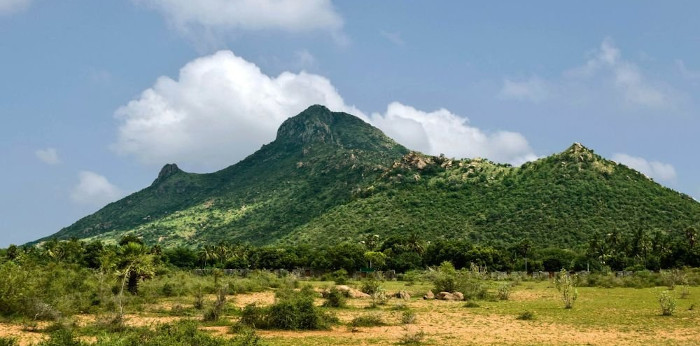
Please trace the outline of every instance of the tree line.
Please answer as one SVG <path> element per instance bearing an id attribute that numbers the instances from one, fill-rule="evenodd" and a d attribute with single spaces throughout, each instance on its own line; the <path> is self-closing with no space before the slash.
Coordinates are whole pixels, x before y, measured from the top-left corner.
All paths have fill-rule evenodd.
<path id="1" fill-rule="evenodd" d="M 163 248 L 158 245 L 147 246 L 137 237 L 128 234 L 116 244 L 74 239 L 60 241 L 53 239 L 36 246 L 10 246 L 0 251 L 0 260 L 11 261 L 20 258 L 38 263 L 58 262 L 75 264 L 83 267 L 97 269 L 107 266 L 126 268 L 126 261 L 146 254 L 153 266 L 168 265 L 185 269 L 206 268 L 255 269 L 286 269 L 305 268 L 327 272 L 343 269 L 351 273 L 364 269 L 393 270 L 401 272 L 438 265 L 446 261 L 451 262 L 457 269 L 476 265 L 491 271 L 557 271 L 561 269 L 598 271 L 611 270 L 656 270 L 685 267 L 700 267 L 700 247 L 697 243 L 698 230 L 690 226 L 683 232 L 641 231 L 630 234 L 615 231 L 594 233 L 579 249 L 568 249 L 544 246 L 525 238 L 515 243 L 494 245 L 476 244 L 464 239 L 447 239 L 425 240 L 415 233 L 404 236 L 391 236 L 383 240 L 378 235 L 368 234 L 358 241 L 318 247 L 307 245 L 254 246 L 244 243 L 220 242 L 214 245 L 204 245 L 197 248 L 183 246 Z M 129 277 L 129 281 L 136 281 L 137 277 Z"/>

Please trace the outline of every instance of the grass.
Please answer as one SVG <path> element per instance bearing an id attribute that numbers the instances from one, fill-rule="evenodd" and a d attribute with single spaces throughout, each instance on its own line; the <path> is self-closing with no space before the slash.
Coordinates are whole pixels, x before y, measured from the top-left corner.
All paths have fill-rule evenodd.
<path id="1" fill-rule="evenodd" d="M 324 301 L 320 296 L 313 298 L 313 305 L 322 313 L 333 312 L 347 328 L 336 326 L 326 330 L 306 331 L 256 330 L 257 336 L 267 345 L 318 345 L 395 344 L 400 343 L 457 344 L 466 337 L 477 335 L 474 343 L 540 344 L 546 342 L 536 336 L 552 338 L 550 343 L 568 342 L 559 338 L 557 330 L 567 330 L 570 334 L 583 339 L 576 339 L 575 343 L 632 343 L 633 339 L 646 344 L 671 343 L 700 343 L 700 309 L 691 308 L 700 305 L 700 287 L 689 287 L 685 299 L 680 299 L 681 290 L 669 291 L 678 304 L 673 316 L 661 316 L 658 297 L 667 287 L 640 288 L 599 288 L 579 287 L 579 298 L 573 309 L 564 309 L 559 293 L 550 282 L 542 281 L 513 286 L 508 300 L 484 300 L 464 302 L 424 301 L 421 294 L 416 294 L 408 301 L 392 298 L 388 303 L 370 311 L 365 308 L 371 299 L 347 299 L 347 309 L 334 309 L 321 307 Z M 229 306 L 222 310 L 219 322 L 206 324 L 200 321 L 203 311 L 193 308 L 194 290 L 187 288 L 169 296 L 155 296 L 136 305 L 127 305 L 126 333 L 135 333 L 135 327 L 155 329 L 157 324 L 189 320 L 210 335 L 213 330 L 225 330 L 238 322 L 243 306 L 256 301 L 260 307 L 268 307 L 273 301 L 274 293 L 284 290 L 267 288 L 264 292 L 228 295 Z M 95 318 L 90 315 L 77 315 L 76 335 L 84 337 L 117 336 L 115 331 L 93 322 Z M 20 338 L 25 335 L 45 333 L 47 329 L 41 322 L 37 332 L 21 331 L 21 322 L 10 320 L 0 321 L 0 338 Z M 402 290 L 421 291 L 430 289 L 431 283 L 417 282 L 410 286 L 398 281 L 386 281 L 381 284 L 390 293 Z M 212 285 L 204 279 L 184 277 L 181 286 L 175 287 L 177 291 L 184 287 L 194 287 L 195 283 L 203 285 Z M 216 300 L 215 294 L 207 293 L 203 297 L 206 307 L 212 306 Z M 621 335 L 625 339 L 584 339 L 590 334 L 609 338 L 613 335 Z M 517 321 L 514 317 L 525 316 L 528 311 L 535 319 L 527 323 Z M 305 281 L 316 289 L 329 286 L 329 282 Z M 495 294 L 502 282 L 488 282 L 489 292 Z M 152 282 L 144 286 L 162 287 L 163 282 Z M 466 309 L 465 304 L 476 304 L 478 308 Z M 15 334 L 2 334 L 12 326 Z M 348 285 L 356 287 L 360 284 L 351 280 Z M 679 334 L 686 339 L 672 339 Z M 508 329 L 513 336 L 502 333 Z M 227 337 L 237 337 L 237 332 Z M 531 333 L 534 327 L 538 333 Z"/>

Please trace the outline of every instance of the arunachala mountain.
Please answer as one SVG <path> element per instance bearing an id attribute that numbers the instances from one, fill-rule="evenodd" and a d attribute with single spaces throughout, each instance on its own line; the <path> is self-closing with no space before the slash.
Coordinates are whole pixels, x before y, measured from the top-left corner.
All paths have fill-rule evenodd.
<path id="1" fill-rule="evenodd" d="M 616 232 L 627 234 L 642 231 L 682 232 L 688 227 L 700 225 L 700 204 L 688 196 L 661 186 L 635 170 L 605 159 L 577 143 L 560 153 L 515 167 L 477 158 L 463 159 L 430 156 L 411 151 L 386 136 L 379 130 L 350 114 L 334 112 L 316 104 L 280 125 L 275 140 L 238 163 L 212 174 L 193 174 L 182 171 L 174 164 L 167 164 L 149 187 L 113 203 L 46 238 L 87 238 L 113 241 L 132 233 L 150 244 L 197 246 L 224 240 L 259 245 L 282 243 L 320 245 L 359 240 L 369 233 L 381 235 L 416 234 L 426 239 L 459 238 L 486 243 L 507 243 L 527 238 L 543 246 L 578 247 L 594 234 Z"/>

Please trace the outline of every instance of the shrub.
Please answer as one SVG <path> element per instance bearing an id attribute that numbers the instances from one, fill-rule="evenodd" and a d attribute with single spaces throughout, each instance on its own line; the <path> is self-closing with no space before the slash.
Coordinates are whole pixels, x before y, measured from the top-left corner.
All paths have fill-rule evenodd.
<path id="1" fill-rule="evenodd" d="M 193 305 L 195 309 L 200 310 L 204 308 L 204 295 L 202 291 L 201 287 L 198 287 L 194 295 L 195 299 Z"/>
<path id="2" fill-rule="evenodd" d="M 371 293 L 372 305 L 376 306 L 377 305 L 386 305 L 388 301 L 389 298 L 386 292 L 383 288 L 378 288 L 372 295 Z"/>
<path id="3" fill-rule="evenodd" d="M 572 308 L 574 303 L 578 297 L 578 291 L 575 286 L 574 282 L 575 278 L 570 275 L 565 269 L 562 269 L 557 275 L 555 279 L 555 285 L 557 289 L 561 294 L 566 309 Z"/>
<path id="4" fill-rule="evenodd" d="M 368 276 L 370 277 L 365 278 L 362 282 L 360 290 L 364 293 L 371 295 L 372 295 L 376 292 L 381 288 L 381 282 L 374 277 L 372 276 Z"/>
<path id="5" fill-rule="evenodd" d="M 406 310 L 402 313 L 401 322 L 403 324 L 411 324 L 415 323 L 416 319 L 416 315 L 415 312 Z"/>
<path id="6" fill-rule="evenodd" d="M 660 305 L 661 311 L 662 316 L 670 316 L 674 313 L 676 306 L 675 299 L 671 295 L 669 291 L 663 291 L 659 296 L 658 300 Z"/>
<path id="7" fill-rule="evenodd" d="M 509 299 L 510 291 L 511 286 L 510 283 L 504 283 L 499 286 L 498 291 L 498 296 L 499 300 L 507 300 Z"/>
<path id="8" fill-rule="evenodd" d="M 445 261 L 440 264 L 437 273 L 433 281 L 435 288 L 436 292 L 453 292 L 457 290 L 457 272 L 451 262 Z"/>
<path id="9" fill-rule="evenodd" d="M 386 324 L 380 315 L 376 314 L 370 314 L 366 315 L 360 316 L 354 318 L 350 323 L 350 327 L 368 327 L 385 326 Z"/>
<path id="10" fill-rule="evenodd" d="M 534 320 L 535 316 L 533 312 L 529 311 L 524 311 L 517 316 L 516 319 L 521 320 Z"/>
<path id="11" fill-rule="evenodd" d="M 258 307 L 252 304 L 245 307 L 242 312 L 240 323 L 252 327 L 264 329 L 307 330 L 327 329 L 332 324 L 337 323 L 337 318 L 320 310 L 313 304 L 315 293 L 309 287 L 305 287 L 299 293 L 291 290 L 282 290 L 277 292 L 275 303 L 268 307 Z"/>
<path id="12" fill-rule="evenodd" d="M 333 287 L 328 294 L 327 299 L 323 304 L 324 307 L 330 307 L 341 308 L 346 306 L 346 299 L 343 293 L 338 290 L 337 288 Z"/>
<path id="13" fill-rule="evenodd" d="M 469 301 L 463 305 L 467 308 L 477 308 L 481 306 L 477 303 L 473 301 Z"/>
<path id="14" fill-rule="evenodd" d="M 411 332 L 406 329 L 406 333 L 403 335 L 399 341 L 400 346 L 401 345 L 418 345 L 422 344 L 424 339 L 425 339 L 425 334 L 423 330 L 420 330 L 416 332 Z"/>
<path id="15" fill-rule="evenodd" d="M 227 284 L 220 287 L 217 293 L 217 298 L 215 302 L 213 307 L 207 310 L 204 314 L 204 321 L 218 321 L 226 305 L 226 294 L 228 290 L 228 284 Z"/>
<path id="16" fill-rule="evenodd" d="M 15 346 L 19 345 L 19 344 L 17 340 L 18 339 L 5 337 L 0 337 L 0 346 Z"/>
<path id="17" fill-rule="evenodd" d="M 257 345 L 257 336 L 243 334 L 231 340 L 215 337 L 203 331 L 199 330 L 199 326 L 197 322 L 193 320 L 184 320 L 174 323 L 161 325 L 153 330 L 149 328 L 131 328 L 120 334 L 109 334 L 98 338 L 97 346 L 125 345 L 156 346 L 166 345 L 179 346 L 195 345 L 202 346 L 237 345 Z"/>

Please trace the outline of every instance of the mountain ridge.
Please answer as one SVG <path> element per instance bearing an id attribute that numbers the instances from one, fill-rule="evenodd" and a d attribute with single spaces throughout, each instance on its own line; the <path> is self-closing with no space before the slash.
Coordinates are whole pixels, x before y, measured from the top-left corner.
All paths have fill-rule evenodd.
<path id="1" fill-rule="evenodd" d="M 603 158 L 578 142 L 562 152 L 514 167 L 481 159 L 458 159 L 427 155 L 406 149 L 369 124 L 350 114 L 330 111 L 324 106 L 314 105 L 284 121 L 279 128 L 275 139 L 239 162 L 214 173 L 198 174 L 184 172 L 174 163 L 164 165 L 151 185 L 82 219 L 51 236 L 63 239 L 73 237 L 114 241 L 126 234 L 141 236 L 148 243 L 194 246 L 222 241 L 249 242 L 256 245 L 275 244 L 323 244 L 357 240 L 370 231 L 387 236 L 417 232 L 427 238 L 464 238 L 476 242 L 516 241 L 525 237 L 555 246 L 578 247 L 593 233 L 616 228 L 629 233 L 638 228 L 653 229 L 681 228 L 700 224 L 700 204 L 689 197 L 664 187 L 628 167 Z"/>

